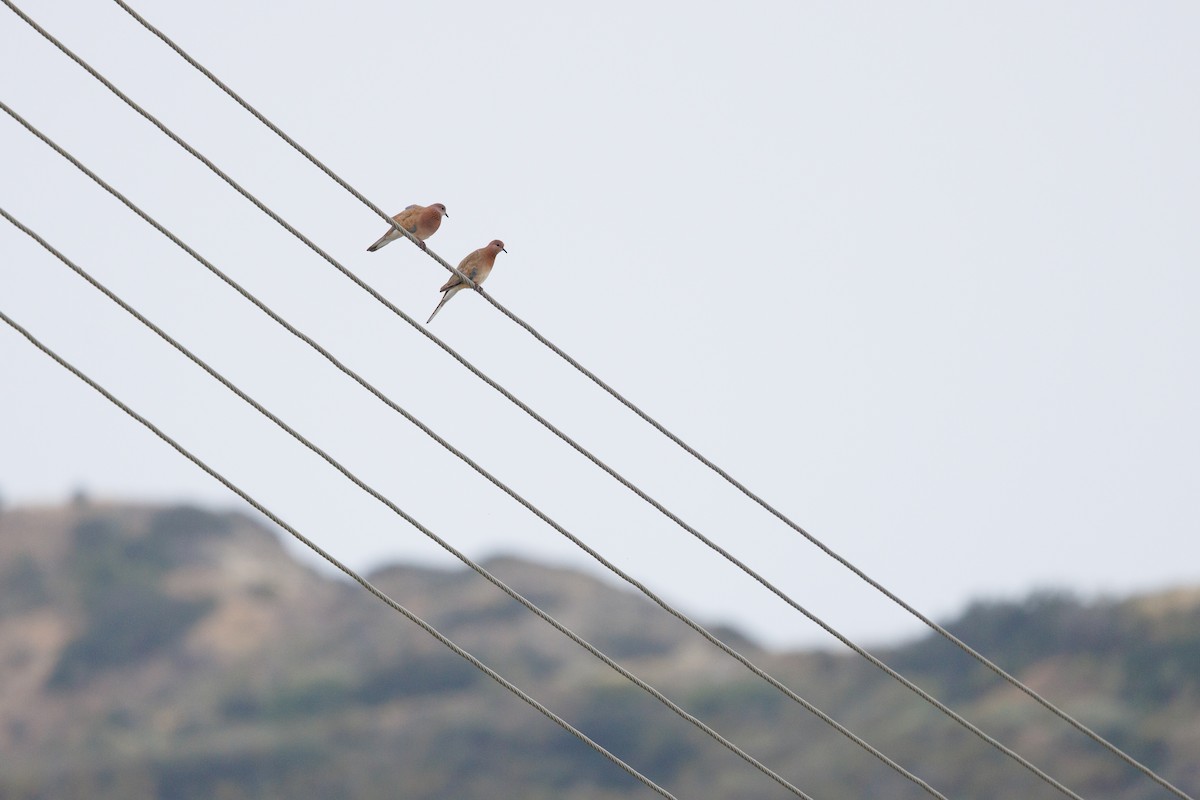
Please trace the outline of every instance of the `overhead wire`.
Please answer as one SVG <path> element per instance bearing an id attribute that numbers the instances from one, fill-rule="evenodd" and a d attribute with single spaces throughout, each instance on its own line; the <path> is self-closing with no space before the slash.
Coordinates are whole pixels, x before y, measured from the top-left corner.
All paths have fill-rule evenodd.
<path id="1" fill-rule="evenodd" d="M 431 250 L 422 248 L 437 263 L 462 278 L 495 308 L 640 418 L 744 495 L 940 636 L 1086 737 L 1182 800 L 1195 799 L 1005 670 L 884 586 L 701 453 L 575 359 Z M 400 226 L 378 206 L 332 170 L 264 115 L 123 0 L 113 0 L 117 5 L 231 98 L 335 182 L 397 230 L 415 242 L 415 237 Z"/>
<path id="2" fill-rule="evenodd" d="M 191 361 L 253 408 L 318 456 L 358 487 L 373 497 L 468 567 L 613 670 L 717 742 L 798 797 L 808 800 L 812 799 L 776 772 L 671 700 L 665 695 L 611 658 L 424 525 L 394 502 L 365 482 L 329 454 L 245 392 L 55 248 L 47 241 L 0 207 L 0 215 L 29 236 L 73 271 Z"/>
<path id="3" fill-rule="evenodd" d="M 1079 796 L 1015 751 L 1009 748 L 830 626 L 762 576 L 649 496 L 470 363 L 463 357 L 342 265 L 302 233 L 292 226 L 131 98 L 17 7 L 11 0 L 0 0 L 40 34 L 133 109 L 201 162 L 244 197 L 304 243 L 357 285 L 440 347 L 461 364 L 494 388 L 557 436 L 689 533 L 710 547 L 796 610 L 832 635 L 849 648 L 990 745 L 1011 758 L 1041 779 L 1069 797 L 1082 800 Z"/>
<path id="4" fill-rule="evenodd" d="M 665 798 L 675 799 L 673 795 L 585 734 L 443 634 L 423 619 L 394 600 L 335 557 L 290 525 L 149 421 L 36 338 L 0 309 L 0 318 L 35 347 L 88 385 L 171 447 L 318 555 L 350 578 L 389 607 L 421 628 L 470 664 L 630 775 L 648 788 Z"/>
<path id="5" fill-rule="evenodd" d="M 625 572 L 484 468 L 345 364 L 320 344 L 302 332 L 195 250 L 5 103 L 0 100 L 0 108 L 28 131 L 86 175 L 115 198 L 286 330 L 312 348 L 338 369 L 469 466 L 487 480 L 604 566 L 749 670 L 889 767 L 933 796 L 945 800 L 942 794 L 765 671 L 689 617 L 673 607 L 643 583 Z M 0 208 L 0 213 L 49 250 L 49 246 L 35 232 L 16 222 Z"/>

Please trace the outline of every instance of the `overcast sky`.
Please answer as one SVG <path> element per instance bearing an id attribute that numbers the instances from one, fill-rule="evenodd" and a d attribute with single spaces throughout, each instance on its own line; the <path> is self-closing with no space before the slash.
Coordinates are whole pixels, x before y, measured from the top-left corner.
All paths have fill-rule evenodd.
<path id="1" fill-rule="evenodd" d="M 428 244 L 452 263 L 496 237 L 507 244 L 486 287 L 494 296 L 738 478 L 919 609 L 944 619 L 975 597 L 1011 597 L 1050 586 L 1096 595 L 1200 583 L 1200 47 L 1200 7 L 1192 3 L 618 3 L 138 2 L 135 7 L 381 207 L 444 202 L 451 215 Z M 75 66 L 7 9 L 0 9 L 0 97 L 350 366 L 622 567 L 703 619 L 736 622 L 773 644 L 831 645 L 830 638 L 572 451 L 321 260 Z M 0 204 L 409 512 L 476 558 L 505 551 L 590 568 L 592 561 L 277 326 L 3 114 L 0 118 Z M 0 308 L 290 522 L 358 569 L 401 558 L 449 564 L 435 546 L 178 355 L 12 226 L 0 219 Z M 915 634 L 920 626 L 606 396 L 478 297 L 462 292 L 430 326 L 462 354 L 654 496 L 853 638 L 872 644 Z M 366 253 L 385 225 L 109 2 L 19 0 L 23 9 L 362 278 L 421 321 L 435 306 L 446 272 L 406 241 Z M 245 506 L 6 327 L 0 328 L 0 490 L 7 503 L 59 502 L 78 486 L 95 496 Z"/>

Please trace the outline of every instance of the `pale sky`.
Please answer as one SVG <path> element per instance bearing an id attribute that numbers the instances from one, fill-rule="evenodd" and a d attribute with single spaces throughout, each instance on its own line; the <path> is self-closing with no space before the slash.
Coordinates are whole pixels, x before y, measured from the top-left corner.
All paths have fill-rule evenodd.
<path id="1" fill-rule="evenodd" d="M 381 207 L 444 202 L 451 214 L 428 244 L 452 263 L 496 237 L 507 244 L 486 287 L 494 296 L 689 442 L 917 608 L 944 620 L 974 598 L 1010 598 L 1051 586 L 1094 596 L 1200 583 L 1200 101 L 1200 7 L 1192 3 L 742 3 L 611 3 L 138 2 L 136 8 Z M 324 263 L 6 10 L 0 7 L 0 98 L 390 396 L 633 575 L 704 620 L 734 622 L 774 645 L 830 645 L 833 640 L 580 457 Z M 3 114 L 0 118 L 0 204 L 407 511 L 474 557 L 511 553 L 592 569 L 592 561 L 277 326 Z M 443 552 L 170 349 L 11 225 L 0 220 L 0 308 L 298 528 L 358 569 L 401 558 L 446 565 Z M 921 626 L 668 442 L 477 297 L 461 292 L 430 327 L 466 357 L 685 519 L 848 635 L 868 645 L 914 635 Z M 354 272 L 421 321 L 434 308 L 447 273 L 408 242 L 365 253 L 385 227 L 377 217 L 284 144 L 110 2 L 19 0 L 23 9 Z M 6 503 L 59 502 L 78 486 L 98 497 L 189 501 L 238 510 L 241 502 L 4 326 L 0 331 L 0 491 Z"/>

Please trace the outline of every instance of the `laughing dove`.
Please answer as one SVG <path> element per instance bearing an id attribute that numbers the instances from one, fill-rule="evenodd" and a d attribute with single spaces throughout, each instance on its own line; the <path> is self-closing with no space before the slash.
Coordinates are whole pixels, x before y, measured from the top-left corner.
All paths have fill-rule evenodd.
<path id="1" fill-rule="evenodd" d="M 507 252 L 502 241 L 494 240 L 486 246 L 476 250 L 466 256 L 457 267 L 458 271 L 467 277 L 477 285 L 482 284 L 491 272 L 496 258 L 500 251 Z M 462 289 L 469 286 L 456 273 L 438 290 L 446 293 L 427 321 L 427 325 L 447 301 Z"/>
<path id="2" fill-rule="evenodd" d="M 448 216 L 445 205 L 438 202 L 429 206 L 411 205 L 401 212 L 393 217 L 396 223 L 415 236 L 423 250 L 427 248 L 424 242 L 438 230 L 443 216 Z M 390 228 L 384 235 L 368 248 L 368 252 L 374 252 L 387 244 L 403 235 L 394 228 Z"/>

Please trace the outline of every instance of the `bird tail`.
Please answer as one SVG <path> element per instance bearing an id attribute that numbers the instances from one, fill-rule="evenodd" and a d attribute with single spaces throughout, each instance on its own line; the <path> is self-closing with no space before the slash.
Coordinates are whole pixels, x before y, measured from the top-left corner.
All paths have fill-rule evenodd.
<path id="1" fill-rule="evenodd" d="M 393 240 L 397 235 L 394 230 L 390 230 L 382 236 L 382 237 L 369 247 L 367 248 L 367 252 L 374 252 Z"/>
<path id="2" fill-rule="evenodd" d="M 426 324 L 429 324 L 436 315 L 449 299 L 457 293 L 461 287 L 457 286 L 451 288 L 446 291 L 442 299 L 431 314 Z"/>

